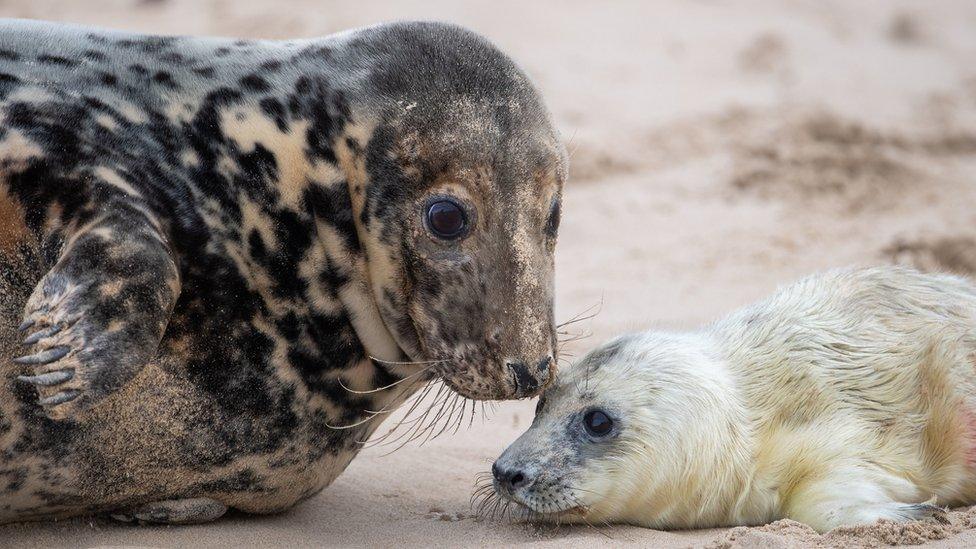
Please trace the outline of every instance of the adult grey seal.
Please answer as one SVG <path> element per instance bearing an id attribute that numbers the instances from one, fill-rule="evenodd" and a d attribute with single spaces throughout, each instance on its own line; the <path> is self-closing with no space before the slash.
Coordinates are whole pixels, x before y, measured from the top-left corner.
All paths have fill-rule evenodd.
<path id="1" fill-rule="evenodd" d="M 939 506 L 976 504 L 976 289 L 970 280 L 897 268 L 832 271 L 804 279 L 699 331 L 688 333 L 651 332 L 624 336 L 592 351 L 542 395 L 533 425 L 494 463 L 494 486 L 499 494 L 546 518 L 565 521 L 615 521 L 668 529 L 762 524 L 786 517 L 821 531 L 884 519 L 897 521 L 944 516 Z"/>
<path id="2" fill-rule="evenodd" d="M 554 370 L 553 257 L 567 159 L 541 99 L 523 71 L 485 39 L 454 25 L 421 22 L 385 24 L 320 39 L 281 42 L 140 35 L 9 19 L 0 23 L 0 359 L 0 522 L 101 512 L 163 523 L 216 519 L 229 507 L 249 512 L 278 512 L 319 491 L 340 473 L 389 411 L 429 380 L 440 379 L 459 394 L 472 399 L 507 399 L 534 396 L 550 381 Z"/>

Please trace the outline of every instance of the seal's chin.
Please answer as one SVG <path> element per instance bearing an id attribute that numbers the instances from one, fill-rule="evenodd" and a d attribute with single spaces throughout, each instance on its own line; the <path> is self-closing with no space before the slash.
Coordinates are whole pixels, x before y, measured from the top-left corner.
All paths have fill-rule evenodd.
<path id="1" fill-rule="evenodd" d="M 448 373 L 441 376 L 442 381 L 452 390 L 465 398 L 473 400 L 506 400 L 518 398 L 516 387 L 512 386 L 504 382 L 491 383 L 483 379 L 479 379 L 472 381 L 469 376 L 461 375 L 454 376 Z"/>
<path id="2" fill-rule="evenodd" d="M 496 490 L 497 494 L 502 498 L 516 504 L 521 509 L 525 511 L 527 519 L 542 522 L 566 522 L 585 521 L 589 508 L 584 505 L 574 505 L 563 508 L 545 501 L 536 500 L 526 501 L 516 494 L 507 493 L 503 490 Z"/>
<path id="3" fill-rule="evenodd" d="M 526 519 L 541 522 L 568 522 L 585 521 L 589 508 L 583 505 L 574 505 L 571 507 L 562 508 L 552 505 L 546 505 L 532 504 L 521 500 L 516 496 L 507 496 L 503 495 L 502 497 L 517 505 L 521 509 L 526 511 Z"/>

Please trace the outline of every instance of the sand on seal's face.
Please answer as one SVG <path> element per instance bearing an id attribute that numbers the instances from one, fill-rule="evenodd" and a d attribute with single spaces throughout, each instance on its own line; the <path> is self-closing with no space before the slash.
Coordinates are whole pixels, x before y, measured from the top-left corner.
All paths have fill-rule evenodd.
<path id="1" fill-rule="evenodd" d="M 463 23 L 495 41 L 535 78 L 569 146 L 571 165 L 557 250 L 557 321 L 602 302 L 598 317 L 572 330 L 594 335 L 564 347 L 568 358 L 620 332 L 651 328 L 689 328 L 770 293 L 777 286 L 818 270 L 855 263 L 925 263 L 924 267 L 968 270 L 967 261 L 941 261 L 949 255 L 930 251 L 945 239 L 976 239 L 976 155 L 963 144 L 976 132 L 976 4 L 968 0 L 920 4 L 911 0 L 788 2 L 766 0 L 744 3 L 622 0 L 616 3 L 499 0 L 472 2 L 437 0 L 360 3 L 314 0 L 230 2 L 226 0 L 8 0 L 0 5 L 1 16 L 42 18 L 150 32 L 229 35 L 257 38 L 317 36 L 390 19 L 423 18 Z M 591 547 L 595 545 L 666 547 L 701 546 L 723 538 L 729 531 L 662 532 L 637 528 L 538 527 L 487 523 L 472 516 L 469 500 L 475 477 L 531 422 L 534 401 L 500 404 L 489 420 L 422 446 L 412 445 L 383 458 L 389 447 L 367 448 L 327 490 L 287 514 L 269 517 L 235 517 L 194 528 L 127 528 L 96 519 L 0 527 L 4 545 L 62 547 L 121 545 L 158 546 L 490 546 Z M 740 530 L 733 547 L 766 547 L 743 533 L 774 537 L 786 547 L 883 543 L 870 532 L 851 533 L 852 538 L 812 538 L 798 528 L 769 533 L 765 527 Z M 934 547 L 973 547 L 976 543 L 968 512 L 951 513 L 953 528 L 945 539 L 927 538 Z M 816 187 L 820 170 L 830 175 L 831 187 Z M 849 134 L 858 139 L 850 150 L 837 140 Z M 891 254 L 897 243 L 911 244 L 912 250 Z M 744 189 L 734 181 L 756 175 Z M 894 184 L 885 186 L 883 174 L 894 174 Z M 891 142 L 915 144 L 906 151 Z"/>

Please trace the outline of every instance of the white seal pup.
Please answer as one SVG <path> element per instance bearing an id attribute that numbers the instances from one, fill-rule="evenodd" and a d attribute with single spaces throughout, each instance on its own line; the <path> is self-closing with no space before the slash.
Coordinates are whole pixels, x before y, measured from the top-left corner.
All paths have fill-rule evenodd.
<path id="1" fill-rule="evenodd" d="M 928 518 L 945 519 L 939 506 L 976 504 L 976 287 L 966 279 L 897 268 L 834 271 L 806 278 L 705 328 L 689 333 L 645 333 L 623 336 L 589 353 L 541 396 L 533 424 L 493 465 L 493 486 L 497 494 L 549 520 L 626 523 L 668 529 L 764 524 L 784 517 L 803 522 L 821 532 L 846 525 Z"/>

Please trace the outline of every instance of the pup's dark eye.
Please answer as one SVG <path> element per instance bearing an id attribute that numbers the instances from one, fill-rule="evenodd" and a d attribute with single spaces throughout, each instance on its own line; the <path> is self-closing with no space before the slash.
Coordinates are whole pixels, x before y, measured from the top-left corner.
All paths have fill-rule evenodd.
<path id="1" fill-rule="evenodd" d="M 463 234 L 467 225 L 467 217 L 464 210 L 457 202 L 447 199 L 440 199 L 429 204 L 426 213 L 428 227 L 434 235 L 442 239 L 451 240 L 457 238 Z"/>
<path id="2" fill-rule="evenodd" d="M 605 436 L 611 432 L 613 425 L 612 421 L 607 414 L 600 410 L 591 410 L 585 414 L 583 420 L 585 428 L 590 435 L 596 437 L 601 437 Z"/>

